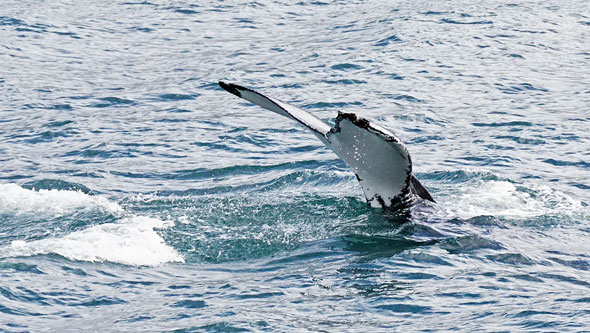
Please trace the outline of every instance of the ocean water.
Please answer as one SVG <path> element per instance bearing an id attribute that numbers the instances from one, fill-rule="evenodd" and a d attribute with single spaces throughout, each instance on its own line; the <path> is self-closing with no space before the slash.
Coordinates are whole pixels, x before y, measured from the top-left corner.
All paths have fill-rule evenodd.
<path id="1" fill-rule="evenodd" d="M 503 331 L 581 331 L 590 329 L 590 3 L 586 1 L 301 1 L 66 1 L 3 0 L 0 6 L 0 331 L 209 331 L 332 332 L 474 330 Z M 337 111 L 354 112 L 399 135 L 411 152 L 415 174 L 432 193 L 438 204 L 416 204 L 410 215 L 388 214 L 368 207 L 353 173 L 311 134 L 293 122 L 234 97 L 217 87 L 220 79 L 248 86 L 301 107 L 332 124 Z"/>

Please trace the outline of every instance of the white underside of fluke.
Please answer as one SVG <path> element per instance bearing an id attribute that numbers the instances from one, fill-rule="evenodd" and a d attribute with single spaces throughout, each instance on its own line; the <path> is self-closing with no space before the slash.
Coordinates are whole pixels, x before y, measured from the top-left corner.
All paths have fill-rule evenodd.
<path id="1" fill-rule="evenodd" d="M 394 210 L 405 207 L 411 202 L 412 192 L 419 191 L 415 194 L 427 200 L 434 201 L 418 181 L 412 175 L 412 164 L 410 156 L 404 144 L 392 133 L 352 113 L 339 113 L 333 128 L 322 120 L 303 110 L 276 99 L 268 97 L 250 89 L 229 83 L 219 82 L 222 88 L 235 95 L 274 112 L 297 121 L 309 129 L 325 144 L 341 158 L 352 168 L 360 183 L 367 201 L 371 206 Z"/>
<path id="2" fill-rule="evenodd" d="M 328 146 L 353 169 L 361 185 L 366 198 L 372 207 L 395 207 L 405 205 L 409 199 L 412 164 L 409 154 L 402 142 L 383 129 L 377 128 L 365 120 L 358 118 L 353 114 L 339 113 L 334 129 L 328 133 Z"/>

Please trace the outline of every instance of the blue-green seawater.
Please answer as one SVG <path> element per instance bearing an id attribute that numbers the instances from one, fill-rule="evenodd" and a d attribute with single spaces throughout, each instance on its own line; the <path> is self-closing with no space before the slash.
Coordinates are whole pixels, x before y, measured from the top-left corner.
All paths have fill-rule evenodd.
<path id="1" fill-rule="evenodd" d="M 3 0 L 0 4 L 0 332 L 41 331 L 267 331 L 271 332 L 470 331 L 581 331 L 590 329 L 590 9 L 589 1 L 284 1 L 69 1 Z M 410 214 L 387 215 L 368 207 L 353 173 L 303 127 L 228 94 L 216 85 L 219 79 L 249 86 L 298 106 L 332 123 L 337 111 L 354 112 L 396 133 L 409 147 L 416 174 L 439 203 L 416 205 Z"/>

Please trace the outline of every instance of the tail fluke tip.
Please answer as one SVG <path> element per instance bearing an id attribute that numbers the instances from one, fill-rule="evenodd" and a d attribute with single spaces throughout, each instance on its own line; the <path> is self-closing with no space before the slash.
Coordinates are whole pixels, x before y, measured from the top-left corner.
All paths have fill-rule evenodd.
<path id="1" fill-rule="evenodd" d="M 240 92 L 238 89 L 239 86 L 229 83 L 227 83 L 223 81 L 219 81 L 218 83 L 220 87 L 229 92 L 239 97 L 242 97 Z"/>

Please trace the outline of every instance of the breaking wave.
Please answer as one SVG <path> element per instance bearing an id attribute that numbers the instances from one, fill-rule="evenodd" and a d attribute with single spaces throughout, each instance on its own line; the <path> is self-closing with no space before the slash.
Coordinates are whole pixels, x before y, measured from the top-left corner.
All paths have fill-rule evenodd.
<path id="1" fill-rule="evenodd" d="M 17 216 L 24 214 L 34 214 L 48 217 L 71 214 L 79 210 L 99 210 L 107 214 L 114 214 L 118 217 L 114 223 L 106 223 L 95 225 L 60 236 L 29 241 L 23 240 L 13 240 L 10 245 L 0 248 L 1 258 L 56 254 L 71 260 L 77 260 L 95 262 L 109 262 L 127 265 L 140 266 L 154 266 L 169 262 L 183 262 L 183 258 L 176 250 L 166 244 L 163 238 L 158 234 L 157 230 L 167 228 L 175 224 L 170 221 L 165 221 L 155 218 L 126 214 L 120 205 L 101 196 L 93 196 L 78 191 L 60 190 L 53 189 L 36 191 L 23 188 L 15 184 L 0 184 L 0 214 L 9 214 Z"/>

